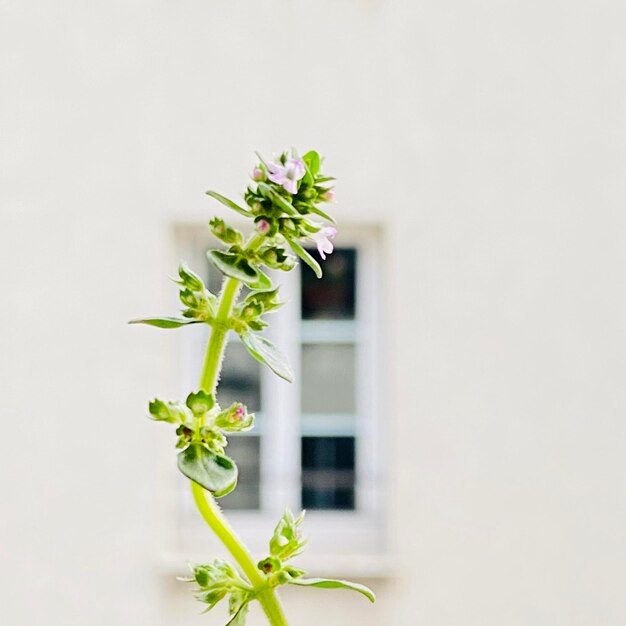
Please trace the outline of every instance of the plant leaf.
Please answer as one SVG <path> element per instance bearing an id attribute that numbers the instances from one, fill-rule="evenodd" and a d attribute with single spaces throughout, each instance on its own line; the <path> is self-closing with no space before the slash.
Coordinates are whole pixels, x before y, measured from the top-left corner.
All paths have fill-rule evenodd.
<path id="1" fill-rule="evenodd" d="M 310 187 L 314 186 L 315 183 L 313 175 L 312 175 L 307 163 L 305 162 L 304 161 L 305 170 L 305 174 L 302 180 L 302 183 L 306 186 L 310 186 Z"/>
<path id="2" fill-rule="evenodd" d="M 265 183 L 260 182 L 257 187 L 260 192 L 289 215 L 293 216 L 297 215 L 297 211 L 290 202 Z"/>
<path id="3" fill-rule="evenodd" d="M 249 602 L 244 602 L 239 608 L 226 625 L 227 626 L 245 626 L 247 616 L 249 609 Z"/>
<path id="4" fill-rule="evenodd" d="M 217 200 L 227 207 L 247 217 L 249 217 L 253 214 L 229 199 L 216 192 L 208 190 L 205 194 Z"/>
<path id="5" fill-rule="evenodd" d="M 219 250 L 208 250 L 207 255 L 210 262 L 220 271 L 226 275 L 237 279 L 254 289 L 262 289 L 256 284 L 261 284 L 265 289 L 268 281 L 271 288 L 271 282 L 268 277 L 263 274 L 263 279 L 260 271 L 254 267 L 245 259 L 236 254 Z"/>
<path id="6" fill-rule="evenodd" d="M 331 216 L 316 206 L 311 204 L 310 206 L 309 204 L 309 210 L 314 213 L 322 217 L 332 223 L 336 223 L 336 222 L 332 216 Z"/>
<path id="7" fill-rule="evenodd" d="M 216 497 L 224 496 L 231 492 L 236 486 L 238 473 L 235 463 L 228 457 L 211 452 L 204 445 L 193 443 L 184 450 L 178 454 L 178 468 L 185 476 L 211 492 Z"/>
<path id="8" fill-rule="evenodd" d="M 322 277 L 322 271 L 321 267 L 317 261 L 296 241 L 289 238 L 287 240 L 289 244 L 292 249 L 315 273 L 318 279 Z"/>
<path id="9" fill-rule="evenodd" d="M 247 286 L 254 290 L 258 292 L 263 292 L 270 291 L 273 287 L 271 279 L 264 272 L 257 268 L 256 269 L 258 277 L 254 283 L 250 282 L 247 283 Z"/>
<path id="10" fill-rule="evenodd" d="M 241 340 L 250 354 L 255 358 L 265 364 L 280 377 L 289 382 L 293 382 L 293 374 L 285 356 L 279 351 L 273 343 L 264 337 L 248 332 L 240 333 Z"/>
<path id="11" fill-rule="evenodd" d="M 143 318 L 130 320 L 128 324 L 144 324 L 161 328 L 165 328 L 167 329 L 180 327 L 191 324 L 202 323 L 200 320 L 174 317 L 154 317 L 152 318 Z"/>
<path id="12" fill-rule="evenodd" d="M 267 163 L 261 154 L 257 151 L 255 151 L 255 153 L 259 159 L 259 160 L 263 166 L 267 169 L 269 169 L 269 167 Z"/>
<path id="13" fill-rule="evenodd" d="M 302 158 L 307 165 L 311 173 L 315 177 L 319 172 L 321 162 L 319 154 L 316 151 L 312 150 L 305 154 Z"/>
<path id="14" fill-rule="evenodd" d="M 291 584 L 301 586 L 309 586 L 321 588 L 344 588 L 358 592 L 368 598 L 371 602 L 375 602 L 375 594 L 367 587 L 360 584 L 342 580 L 332 579 L 316 578 L 306 579 L 298 578 L 287 581 Z"/>

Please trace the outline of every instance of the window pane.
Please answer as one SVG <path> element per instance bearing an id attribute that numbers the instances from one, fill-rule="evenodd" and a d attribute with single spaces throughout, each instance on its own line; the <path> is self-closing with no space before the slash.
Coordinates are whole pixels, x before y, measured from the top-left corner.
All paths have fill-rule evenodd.
<path id="1" fill-rule="evenodd" d="M 234 402 L 243 402 L 250 412 L 258 412 L 261 407 L 260 374 L 260 363 L 252 358 L 241 343 L 232 337 L 227 347 L 217 397 L 222 408 L 226 408 Z M 237 488 L 219 501 L 224 508 L 254 510 L 260 507 L 260 437 L 252 435 L 229 435 L 226 454 L 234 459 L 238 467 L 239 473 Z"/>
<path id="2" fill-rule="evenodd" d="M 302 348 L 302 370 L 301 377 L 302 393 L 301 404 L 303 413 L 355 413 L 355 347 L 351 344 L 304 344 Z"/>
<path id="3" fill-rule="evenodd" d="M 355 319 L 355 278 L 356 250 L 347 248 L 337 249 L 322 262 L 324 276 L 319 280 L 308 266 L 301 264 L 302 290 L 301 298 L 302 314 L 302 319 Z M 312 255 L 319 260 L 318 251 L 308 250 Z"/>
<path id="4" fill-rule="evenodd" d="M 306 509 L 354 509 L 355 475 L 355 441 L 353 437 L 302 437 L 302 507 Z"/>
<path id="5" fill-rule="evenodd" d="M 226 408 L 234 402 L 241 402 L 245 404 L 250 412 L 258 412 L 261 408 L 260 373 L 261 364 L 250 356 L 245 347 L 232 336 L 227 346 L 220 382 L 217 393 L 219 405 Z"/>
<path id="6" fill-rule="evenodd" d="M 227 509 L 260 509 L 260 440 L 259 436 L 243 435 L 236 436 L 230 435 L 226 454 L 234 459 L 239 471 L 238 482 L 235 490 L 223 498 L 219 498 L 220 505 Z"/>

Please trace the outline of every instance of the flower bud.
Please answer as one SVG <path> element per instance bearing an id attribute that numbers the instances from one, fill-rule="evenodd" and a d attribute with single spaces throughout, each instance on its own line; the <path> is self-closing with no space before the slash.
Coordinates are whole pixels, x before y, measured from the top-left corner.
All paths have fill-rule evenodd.
<path id="1" fill-rule="evenodd" d="M 304 511 L 298 518 L 294 518 L 290 510 L 288 508 L 285 513 L 275 528 L 273 536 L 270 541 L 270 554 L 282 560 L 286 560 L 300 553 L 306 544 L 306 540 L 302 538 L 300 533 L 299 528 L 304 516 Z"/>
<path id="2" fill-rule="evenodd" d="M 264 235 L 268 234 L 271 229 L 271 225 L 269 221 L 265 219 L 260 219 L 257 223 L 256 227 L 259 232 Z"/>
<path id="3" fill-rule="evenodd" d="M 233 330 L 237 333 L 239 334 L 245 332 L 247 329 L 247 325 L 245 322 L 238 320 L 233 320 L 232 325 Z"/>
<path id="4" fill-rule="evenodd" d="M 278 558 L 272 557 L 267 557 L 259 562 L 257 565 L 258 569 L 267 574 L 280 571 L 282 567 L 282 563 Z"/>
<path id="5" fill-rule="evenodd" d="M 322 195 L 321 193 L 321 198 L 326 201 L 331 202 L 333 201 L 335 197 L 335 193 L 334 189 L 327 189 Z"/>
<path id="6" fill-rule="evenodd" d="M 280 220 L 281 224 L 281 231 L 284 232 L 290 233 L 295 232 L 296 228 L 296 226 L 293 220 L 289 218 L 285 218 Z"/>
<path id="7" fill-rule="evenodd" d="M 203 415 L 207 412 L 212 409 L 215 404 L 215 401 L 213 395 L 209 394 L 202 390 L 198 391 L 199 392 L 189 394 L 186 400 L 186 404 L 195 415 Z"/>
<path id="8" fill-rule="evenodd" d="M 194 293 L 188 289 L 184 288 L 179 293 L 179 297 L 182 303 L 189 307 L 196 307 L 199 303 L 198 299 Z"/>
<path id="9" fill-rule="evenodd" d="M 259 167 L 255 167 L 252 172 L 251 176 L 254 181 L 258 182 L 263 181 L 265 177 L 263 172 Z"/>
<path id="10" fill-rule="evenodd" d="M 246 430 L 252 427 L 254 419 L 253 414 L 248 414 L 245 405 L 238 403 L 234 403 L 233 405 L 218 415 L 215 420 L 215 426 L 229 432 L 238 432 Z"/>
<path id="11" fill-rule="evenodd" d="M 159 399 L 155 399 L 155 400 L 149 403 L 149 412 L 154 419 L 162 421 L 170 421 L 171 419 L 170 412 L 166 404 Z"/>
<path id="12" fill-rule="evenodd" d="M 180 262 L 179 268 L 180 284 L 193 291 L 204 291 L 205 287 L 203 281 L 199 276 L 189 269 L 185 262 Z"/>

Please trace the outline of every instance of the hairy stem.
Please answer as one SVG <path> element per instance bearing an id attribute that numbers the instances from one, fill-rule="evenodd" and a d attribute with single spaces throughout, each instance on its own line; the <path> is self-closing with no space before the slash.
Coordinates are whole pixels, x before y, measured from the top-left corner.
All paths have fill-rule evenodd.
<path id="1" fill-rule="evenodd" d="M 193 497 L 202 516 L 208 525 L 222 542 L 239 565 L 257 592 L 257 597 L 269 621 L 272 626 L 288 626 L 279 600 L 274 590 L 268 586 L 265 578 L 257 567 L 243 542 L 236 534 L 224 516 L 213 496 L 207 492 L 195 482 L 191 482 Z"/>
<path id="2" fill-rule="evenodd" d="M 248 549 L 229 524 L 213 496 L 192 480 L 191 484 L 193 496 L 200 513 L 206 522 L 234 558 L 257 592 L 257 597 L 269 621 L 272 626 L 288 626 L 281 605 L 274 589 L 269 587 L 266 579 L 257 567 Z M 218 383 L 228 332 L 227 323 L 238 294 L 242 286 L 241 281 L 228 277 L 224 281 L 217 314 L 208 345 L 199 387 L 208 393 L 214 393 Z M 255 236 L 248 245 L 248 249 L 255 249 L 262 241 L 262 237 Z"/>
<path id="3" fill-rule="evenodd" d="M 208 393 L 214 394 L 217 385 L 227 339 L 228 330 L 226 326 L 234 302 L 242 286 L 241 282 L 233 278 L 225 278 L 222 291 L 218 310 L 207 349 L 200 384 L 200 388 Z"/>

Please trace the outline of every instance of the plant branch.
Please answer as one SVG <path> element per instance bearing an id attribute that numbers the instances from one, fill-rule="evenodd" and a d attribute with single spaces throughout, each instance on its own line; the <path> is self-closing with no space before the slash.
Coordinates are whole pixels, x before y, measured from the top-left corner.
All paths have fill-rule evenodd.
<path id="1" fill-rule="evenodd" d="M 191 481 L 193 496 L 200 513 L 206 522 L 234 558 L 257 592 L 257 597 L 269 621 L 272 626 L 288 626 L 275 590 L 269 587 L 266 579 L 257 567 L 251 555 L 243 542 L 236 534 L 224 516 L 214 497 L 195 482 Z M 208 393 L 214 394 L 217 386 L 227 340 L 228 328 L 227 324 L 234 304 L 242 286 L 241 282 L 229 276 L 224 279 L 218 310 L 207 348 L 200 384 L 200 388 Z M 256 235 L 249 242 L 247 249 L 256 249 L 263 241 L 263 235 Z"/>
<path id="2" fill-rule="evenodd" d="M 209 494 L 199 485 L 192 481 L 191 483 L 193 496 L 200 513 L 206 522 L 237 562 L 257 592 L 257 597 L 269 621 L 272 626 L 288 626 L 281 605 L 274 589 L 269 587 L 265 578 L 255 564 L 243 542 L 236 534 L 224 516 L 213 496 Z"/>
<path id="3" fill-rule="evenodd" d="M 235 300 L 242 286 L 241 282 L 233 278 L 225 278 L 222 291 L 218 310 L 207 349 L 200 384 L 200 388 L 210 394 L 214 394 L 217 386 L 226 344 L 228 330 L 226 325 Z"/>

